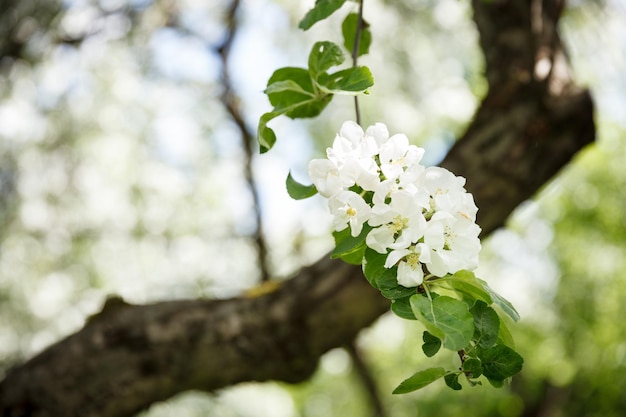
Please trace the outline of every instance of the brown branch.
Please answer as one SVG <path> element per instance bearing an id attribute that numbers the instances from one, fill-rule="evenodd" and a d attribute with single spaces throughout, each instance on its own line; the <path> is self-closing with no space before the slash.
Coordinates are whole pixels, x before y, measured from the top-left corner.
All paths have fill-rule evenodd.
<path id="1" fill-rule="evenodd" d="M 596 138 L 593 117 L 593 103 L 589 92 L 578 88 L 571 80 L 562 44 L 556 29 L 563 0 L 524 0 L 487 2 L 480 0 L 474 0 L 474 18 L 480 33 L 480 42 L 486 58 L 489 91 L 465 134 L 450 151 L 441 165 L 468 179 L 467 188 L 474 196 L 479 209 L 478 222 L 486 235 L 501 225 L 518 204 L 529 198 L 570 161 L 575 153 Z M 541 65 L 549 65 L 550 71 L 543 79 L 540 75 Z M 537 15 L 531 14 L 531 7 L 542 12 Z"/>
<path id="2" fill-rule="evenodd" d="M 264 235 L 259 192 L 254 177 L 252 166 L 255 153 L 255 140 L 246 123 L 240 109 L 239 99 L 234 91 L 230 78 L 229 63 L 230 52 L 234 40 L 237 34 L 238 28 L 236 16 L 240 6 L 240 0 L 233 0 L 228 9 L 226 17 L 227 32 L 224 41 L 218 49 L 222 64 L 221 78 L 222 88 L 221 101 L 237 127 L 239 131 L 241 144 L 245 157 L 243 162 L 244 172 L 244 177 L 253 200 L 253 210 L 256 226 L 256 230 L 253 235 L 254 243 L 257 250 L 258 264 L 262 282 L 268 281 L 270 277 L 268 262 L 268 250 Z"/>
<path id="3" fill-rule="evenodd" d="M 0 384 L 0 415 L 5 416 L 86 416 L 90 417 L 129 416 L 155 402 L 190 389 L 210 391 L 244 381 L 279 380 L 293 382 L 304 380 L 314 371 L 318 357 L 328 350 L 349 343 L 360 330 L 388 310 L 388 302 L 367 284 L 359 268 L 324 258 L 272 292 L 255 298 L 238 298 L 217 301 L 195 300 L 165 302 L 141 306 L 109 303 L 102 313 L 88 321 L 83 329 L 9 372 Z M 594 137 L 593 106 L 589 94 L 575 87 L 567 75 L 563 51 L 556 31 L 559 0 L 544 0 L 539 14 L 530 12 L 531 2 L 524 0 L 486 2 L 475 0 L 474 4 L 476 20 L 485 52 L 490 89 L 467 132 L 451 150 L 442 165 L 468 178 L 467 188 L 473 193 L 480 210 L 479 221 L 485 236 L 501 225 L 516 206 L 531 196 Z M 551 72 L 543 78 L 537 68 L 540 47 L 550 47 Z"/>
<path id="4" fill-rule="evenodd" d="M 179 392 L 193 389 L 210 391 L 244 381 L 263 381 L 271 379 L 295 382 L 307 379 L 315 370 L 318 358 L 329 349 L 349 343 L 363 327 L 367 326 L 388 309 L 388 303 L 360 276 L 360 268 L 326 258 L 311 267 L 303 269 L 296 279 L 289 280 L 275 291 L 260 297 L 222 300 L 192 300 L 163 302 L 150 305 L 132 306 L 115 299 L 107 303 L 102 312 L 90 319 L 82 330 L 51 347 L 30 361 L 10 372 L 0 386 L 0 416 L 129 416 L 156 401 L 164 400 Z"/>

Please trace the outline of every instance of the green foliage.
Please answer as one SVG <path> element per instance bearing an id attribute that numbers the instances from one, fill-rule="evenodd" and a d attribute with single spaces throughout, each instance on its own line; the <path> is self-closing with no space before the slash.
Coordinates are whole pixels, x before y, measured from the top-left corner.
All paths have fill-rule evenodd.
<path id="1" fill-rule="evenodd" d="M 447 276 L 437 280 L 437 284 L 444 288 L 447 288 L 455 291 L 463 298 L 467 300 L 480 300 L 490 304 L 493 302 L 489 291 L 485 287 L 485 283 L 478 280 L 475 276 L 473 272 L 469 271 L 461 270 L 452 275 Z"/>
<path id="2" fill-rule="evenodd" d="M 306 14 L 304 18 L 300 21 L 299 26 L 300 29 L 307 30 L 311 27 L 316 23 L 320 21 L 325 19 L 331 15 L 343 5 L 347 0 L 316 0 L 315 6 Z"/>
<path id="3" fill-rule="evenodd" d="M 471 358 L 471 357 L 463 361 L 462 369 L 465 374 L 470 378 L 477 378 L 481 376 L 483 372 L 483 369 L 481 360 L 477 358 Z"/>
<path id="4" fill-rule="evenodd" d="M 344 46 L 348 51 L 352 51 L 353 49 L 359 26 L 360 24 L 361 29 L 358 46 L 357 56 L 361 56 L 366 54 L 369 52 L 369 48 L 371 44 L 372 36 L 367 23 L 359 20 L 359 15 L 356 13 L 350 13 L 344 20 L 342 24 L 342 32 L 344 40 Z"/>
<path id="5" fill-rule="evenodd" d="M 416 320 L 416 318 L 412 311 L 409 300 L 410 296 L 406 297 L 392 300 L 391 309 L 394 313 L 396 315 L 401 318 L 409 320 Z"/>
<path id="6" fill-rule="evenodd" d="M 435 355 L 441 348 L 442 344 L 441 340 L 427 331 L 424 331 L 423 338 L 424 344 L 422 345 L 422 349 L 424 353 L 427 357 L 431 357 Z"/>
<path id="7" fill-rule="evenodd" d="M 485 288 L 489 293 L 492 298 L 495 305 L 496 305 L 512 319 L 516 322 L 520 319 L 519 314 L 511 303 L 503 297 L 495 292 L 488 286 L 486 282 L 477 278 L 477 280 L 483 284 Z"/>
<path id="8" fill-rule="evenodd" d="M 406 303 L 408 298 L 415 293 L 415 289 L 401 286 L 397 283 L 397 267 L 385 268 L 385 256 L 378 253 L 370 248 L 366 248 L 363 260 L 363 270 L 366 278 L 374 288 L 380 290 L 383 296 L 395 302 L 395 300 L 401 300 L 400 303 Z M 404 309 L 399 304 L 396 308 L 401 309 L 401 314 L 406 314 L 410 320 L 411 314 Z"/>
<path id="9" fill-rule="evenodd" d="M 393 394 L 401 394 L 411 392 L 420 389 L 445 376 L 446 372 L 444 368 L 438 367 L 436 368 L 430 368 L 416 373 L 400 383 L 400 384 L 393 392 Z"/>
<path id="10" fill-rule="evenodd" d="M 343 63 L 345 59 L 344 54 L 339 46 L 331 42 L 325 41 L 320 42 L 316 42 L 309 56 L 308 65 L 309 73 L 312 79 L 316 82 L 331 68 L 339 65 Z"/>
<path id="11" fill-rule="evenodd" d="M 462 389 L 462 387 L 458 380 L 460 374 L 458 373 L 450 373 L 445 375 L 444 379 L 447 386 L 451 388 L 453 390 L 457 391 Z"/>
<path id="12" fill-rule="evenodd" d="M 368 88 L 373 85 L 373 76 L 368 68 L 360 66 L 341 70 L 331 74 L 322 73 L 318 78 L 319 86 L 320 90 L 330 94 L 351 95 L 355 95 L 360 93 L 369 94 Z"/>
<path id="13" fill-rule="evenodd" d="M 304 185 L 300 183 L 293 179 L 291 173 L 289 173 L 286 182 L 286 188 L 288 193 L 290 197 L 296 200 L 305 199 L 317 194 L 317 188 L 313 185 Z"/>
<path id="14" fill-rule="evenodd" d="M 276 141 L 276 136 L 274 132 L 267 124 L 276 117 L 283 115 L 293 118 L 309 118 L 318 116 L 332 99 L 335 94 L 341 94 L 354 95 L 367 92 L 374 83 L 370 70 L 366 67 L 353 67 L 329 73 L 328 70 L 343 63 L 345 59 L 344 52 L 335 43 L 325 41 L 315 43 L 309 55 L 308 64 L 308 69 L 292 67 L 280 68 L 273 73 L 268 82 L 265 92 L 270 102 L 274 107 L 272 111 L 262 115 L 259 122 L 257 133 L 261 154 L 272 148 Z"/>
<path id="15" fill-rule="evenodd" d="M 466 347 L 469 343 L 474 332 L 473 318 L 468 309 L 467 305 L 463 302 L 447 296 L 441 296 L 432 300 L 422 294 L 417 294 L 411 297 L 410 302 L 413 312 L 431 334 L 442 340 L 443 346 L 452 350 L 460 350 Z"/>
<path id="16" fill-rule="evenodd" d="M 520 355 L 508 346 L 501 345 L 497 345 L 487 349 L 478 349 L 478 355 L 482 362 L 483 373 L 491 382 L 491 380 L 499 382 L 518 373 L 522 369 L 523 359 Z"/>
<path id="17" fill-rule="evenodd" d="M 500 328 L 500 320 L 495 310 L 490 307 L 484 302 L 480 300 L 477 300 L 470 310 L 474 318 L 474 327 L 475 331 L 474 338 L 480 348 L 488 348 L 494 345 L 497 341 Z"/>
<path id="18" fill-rule="evenodd" d="M 365 239 L 371 228 L 369 225 L 364 225 L 363 229 L 359 235 L 355 237 L 351 235 L 351 230 L 349 227 L 340 231 L 333 232 L 333 236 L 335 241 L 335 247 L 331 254 L 332 259 L 341 259 L 351 264 L 361 265 L 366 248 Z"/>

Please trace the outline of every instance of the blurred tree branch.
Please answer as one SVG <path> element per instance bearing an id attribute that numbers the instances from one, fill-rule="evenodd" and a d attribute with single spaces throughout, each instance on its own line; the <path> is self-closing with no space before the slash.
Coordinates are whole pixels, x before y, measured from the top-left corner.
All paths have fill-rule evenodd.
<path id="1" fill-rule="evenodd" d="M 242 297 L 225 300 L 191 300 L 163 302 L 149 305 L 133 305 L 111 301 L 78 332 L 52 346 L 29 361 L 9 371 L 0 385 L 0 408 L 2 416 L 129 416 L 153 403 L 190 389 L 211 391 L 244 381 L 278 380 L 296 382 L 310 378 L 321 355 L 332 348 L 346 344 L 388 309 L 388 302 L 362 278 L 360 268 L 324 258 L 272 291 L 254 298 Z M 491 1 L 473 0 L 475 17 L 486 58 L 489 90 L 467 131 L 451 150 L 441 165 L 468 179 L 467 188 L 472 192 L 479 207 L 479 221 L 485 236 L 501 225 L 515 207 L 531 196 L 574 156 L 576 152 L 594 139 L 593 106 L 589 93 L 576 87 L 568 75 L 566 59 L 556 28 L 563 5 L 561 0 L 527 0 Z"/>
<path id="2" fill-rule="evenodd" d="M 239 100 L 233 88 L 229 71 L 229 61 L 231 48 L 238 31 L 237 12 L 240 7 L 240 0 L 233 0 L 229 5 L 226 18 L 227 31 L 223 42 L 218 50 L 222 63 L 221 81 L 223 90 L 221 96 L 221 100 L 228 113 L 239 130 L 241 144 L 245 157 L 242 162 L 244 169 L 244 176 L 253 200 L 253 210 L 256 226 L 253 237 L 257 252 L 261 281 L 269 281 L 270 275 L 267 245 L 265 239 L 259 192 L 254 176 L 253 167 L 253 161 L 257 146 L 256 139 L 249 129 L 241 112 Z"/>

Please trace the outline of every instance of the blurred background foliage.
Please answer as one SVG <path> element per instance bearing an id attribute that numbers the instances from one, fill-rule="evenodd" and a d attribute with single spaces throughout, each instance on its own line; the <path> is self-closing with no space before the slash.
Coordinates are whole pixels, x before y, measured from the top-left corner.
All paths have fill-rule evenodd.
<path id="1" fill-rule="evenodd" d="M 273 152 L 251 160 L 269 255 L 260 263 L 253 193 L 245 177 L 245 153 L 241 133 L 221 102 L 224 89 L 220 48 L 227 34 L 229 1 L 171 0 L 0 1 L 0 372 L 80 328 L 88 315 L 97 312 L 108 294 L 117 294 L 134 303 L 185 297 L 229 297 L 257 284 L 263 265 L 272 277 L 282 278 L 323 255 L 331 246 L 328 215 L 321 199 L 297 202 L 289 200 L 282 185 L 290 168 L 303 181 L 307 160 L 321 154 L 342 122 L 354 116 L 351 99 L 338 97 L 320 119 L 295 122 L 280 118 L 273 123 L 280 140 Z M 439 383 L 411 395 L 391 396 L 392 387 L 422 365 L 421 330 L 387 314 L 357 340 L 376 378 L 388 415 L 503 416 L 626 416 L 626 307 L 626 168 L 626 31 L 626 6 L 620 0 L 571 0 L 561 23 L 577 82 L 592 88 L 597 106 L 598 142 L 584 151 L 535 198 L 519 208 L 506 226 L 485 241 L 479 274 L 515 303 L 524 319 L 512 328 L 526 361 L 524 372 L 501 391 L 485 387 L 453 392 Z M 377 84 L 361 102 L 364 123 L 385 122 L 392 132 L 404 132 L 417 144 L 426 148 L 427 163 L 436 164 L 468 123 L 487 86 L 481 74 L 483 64 L 468 0 L 371 0 L 364 7 L 375 41 L 362 63 L 371 67 Z M 348 354 L 339 348 L 324 356 L 313 379 L 300 385 L 245 384 L 212 394 L 188 393 L 151 408 L 141 416 L 358 416 L 372 415 L 367 397 Z M 261 92 L 272 71 L 281 66 L 304 66 L 311 44 L 317 39 L 341 40 L 340 15 L 301 33 L 296 23 L 313 2 L 243 1 L 236 16 L 236 35 L 229 58 L 229 74 L 240 111 L 251 132 L 269 105 Z M 447 362 L 455 360 L 440 354 L 436 360 Z"/>

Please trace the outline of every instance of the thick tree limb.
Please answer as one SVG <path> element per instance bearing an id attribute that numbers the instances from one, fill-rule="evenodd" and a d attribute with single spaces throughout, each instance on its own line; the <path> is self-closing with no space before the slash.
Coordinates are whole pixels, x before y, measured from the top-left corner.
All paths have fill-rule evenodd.
<path id="1" fill-rule="evenodd" d="M 132 306 L 113 300 L 78 333 L 55 345 L 7 376 L 0 389 L 3 416 L 124 416 L 131 415 L 153 402 L 166 399 L 179 392 L 192 389 L 213 390 L 242 381 L 275 379 L 291 382 L 301 381 L 312 375 L 321 353 L 352 340 L 359 330 L 369 324 L 388 309 L 388 303 L 378 295 L 360 275 L 358 268 L 326 259 L 300 272 L 297 279 L 289 280 L 276 290 L 260 297 L 223 300 L 194 300 L 166 302 L 142 306 Z"/>
<path id="2" fill-rule="evenodd" d="M 456 174 L 468 178 L 467 189 L 474 194 L 479 209 L 478 222 L 486 235 L 503 224 L 507 217 L 519 203 L 529 198 L 562 167 L 567 164 L 576 152 L 596 138 L 593 117 L 593 103 L 588 91 L 576 87 L 570 77 L 564 50 L 557 29 L 557 23 L 565 0 L 497 0 L 493 1 L 473 0 L 475 18 L 480 34 L 480 42 L 486 58 L 486 73 L 489 84 L 489 90 L 466 133 L 451 150 L 442 164 Z"/>
<path id="3" fill-rule="evenodd" d="M 252 298 L 174 301 L 141 306 L 109 302 L 100 314 L 88 321 L 83 329 L 9 372 L 0 384 L 0 409 L 3 416 L 61 416 L 114 417 L 129 416 L 153 403 L 189 389 L 212 390 L 245 381 L 279 380 L 293 382 L 304 380 L 312 374 L 320 355 L 330 349 L 347 343 L 364 327 L 388 310 L 388 304 L 361 276 L 359 268 L 324 258 L 267 294 Z M 589 94 L 574 87 L 570 80 L 556 27 L 562 2 L 558 0 L 515 0 L 488 2 L 474 0 L 475 15 L 487 61 L 487 72 L 490 90 L 468 130 L 451 151 L 442 165 L 468 178 L 467 188 L 473 193 L 480 210 L 479 222 L 485 235 L 500 226 L 515 207 L 534 193 L 594 137 L 593 108 Z"/>

